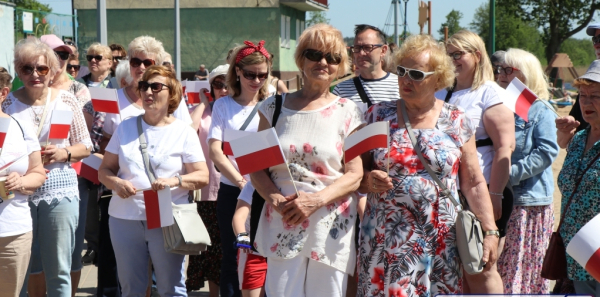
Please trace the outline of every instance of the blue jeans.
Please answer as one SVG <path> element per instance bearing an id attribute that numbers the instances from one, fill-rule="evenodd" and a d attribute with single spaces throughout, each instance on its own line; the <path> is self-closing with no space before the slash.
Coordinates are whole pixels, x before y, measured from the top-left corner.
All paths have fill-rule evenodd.
<path id="1" fill-rule="evenodd" d="M 41 200 L 38 206 L 30 202 L 29 204 L 33 223 L 33 240 L 31 261 L 30 266 L 32 274 L 45 273 L 47 297 L 71 297 L 71 281 L 70 274 L 72 262 L 72 254 L 75 247 L 75 232 L 77 228 L 79 213 L 79 202 L 77 199 L 69 200 L 65 198 L 60 201 L 54 200 L 49 204 Z M 24 283 L 25 291 L 28 283 Z"/>
<path id="2" fill-rule="evenodd" d="M 162 228 L 148 230 L 146 221 L 119 219 L 111 216 L 109 219 L 110 233 L 116 259 L 119 281 L 122 287 L 122 297 L 146 297 L 146 290 L 150 280 L 148 274 L 149 261 L 151 258 L 154 268 L 159 296 L 166 297 L 178 296 L 187 297 L 184 275 L 185 263 L 185 255 L 170 253 L 165 251 Z"/>
<path id="3" fill-rule="evenodd" d="M 230 186 L 220 182 L 220 187 L 218 192 L 217 205 L 217 218 L 220 231 L 222 255 L 220 281 L 219 279 L 220 296 L 225 297 L 237 297 L 241 296 L 239 288 L 239 281 L 237 273 L 237 250 L 234 246 L 236 238 L 232 226 L 232 222 L 237 203 L 238 197 L 241 191 L 238 187 Z"/>
<path id="4" fill-rule="evenodd" d="M 72 254 L 72 258 L 71 271 L 76 272 L 81 271 L 83 267 L 81 259 L 82 255 L 87 214 L 87 209 L 90 193 L 88 186 L 88 181 L 83 178 L 78 178 L 78 184 L 80 200 L 79 203 L 79 215 L 77 227 L 75 234 L 75 246 L 74 250 Z M 96 197 L 92 197 L 92 199 L 96 199 Z"/>

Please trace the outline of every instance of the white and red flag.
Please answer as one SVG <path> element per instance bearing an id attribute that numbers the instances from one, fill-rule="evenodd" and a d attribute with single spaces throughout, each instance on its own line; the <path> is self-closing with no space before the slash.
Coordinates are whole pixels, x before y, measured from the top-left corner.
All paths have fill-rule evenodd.
<path id="1" fill-rule="evenodd" d="M 387 148 L 389 143 L 389 124 L 386 120 L 385 122 L 377 122 L 366 126 L 354 133 L 350 135 L 345 139 L 344 146 L 345 155 L 344 157 L 347 162 L 366 152 L 376 148 Z"/>
<path id="2" fill-rule="evenodd" d="M 201 89 L 205 89 L 210 90 L 210 86 L 208 82 L 209 81 L 187 81 L 186 84 L 186 90 L 188 98 L 188 104 L 199 104 L 200 102 L 200 91 Z"/>
<path id="3" fill-rule="evenodd" d="M 52 112 L 50 129 L 49 130 L 49 139 L 67 139 L 69 134 L 70 128 L 72 122 L 73 112 L 65 110 L 53 110 Z"/>
<path id="4" fill-rule="evenodd" d="M 223 138 L 223 153 L 227 156 L 232 156 L 234 155 L 230 144 L 233 140 L 247 136 L 253 134 L 255 134 L 255 132 L 251 132 L 238 130 L 230 129 L 225 129 Z"/>
<path id="5" fill-rule="evenodd" d="M 90 156 L 84 159 L 81 163 L 81 168 L 79 174 L 82 177 L 90 181 L 95 184 L 100 184 L 98 177 L 98 171 L 103 159 L 103 156 L 99 154 L 91 154 Z"/>
<path id="6" fill-rule="evenodd" d="M 598 230 L 600 230 L 600 216 L 599 214 L 580 229 L 571 240 L 567 246 L 566 250 L 568 254 L 578 262 L 581 266 L 585 268 L 588 273 L 598 281 L 600 281 L 600 236 L 598 236 Z"/>
<path id="7" fill-rule="evenodd" d="M 4 148 L 4 144 L 6 137 L 7 134 L 9 130 L 10 125 L 12 118 L 10 117 L 1 117 L 0 120 L 0 148 Z"/>
<path id="8" fill-rule="evenodd" d="M 281 164 L 286 163 L 278 138 L 274 129 L 270 128 L 244 137 L 235 139 L 231 141 L 231 147 L 241 175 L 243 175 L 251 173 Z"/>
<path id="9" fill-rule="evenodd" d="M 120 113 L 120 107 L 119 109 L 117 90 L 115 89 L 102 88 L 94 87 L 89 88 L 94 111 L 99 112 L 118 114 Z"/>
<path id="10" fill-rule="evenodd" d="M 163 190 L 156 191 L 150 190 L 143 191 L 146 212 L 147 228 L 152 229 L 174 225 L 174 221 L 172 209 L 171 190 L 167 185 Z"/>
<path id="11" fill-rule="evenodd" d="M 527 122 L 528 122 L 528 113 L 529 109 L 534 102 L 538 99 L 537 95 L 525 86 L 519 79 L 515 77 L 511 82 L 506 89 L 507 95 L 504 101 L 504 103 L 508 108 Z"/>

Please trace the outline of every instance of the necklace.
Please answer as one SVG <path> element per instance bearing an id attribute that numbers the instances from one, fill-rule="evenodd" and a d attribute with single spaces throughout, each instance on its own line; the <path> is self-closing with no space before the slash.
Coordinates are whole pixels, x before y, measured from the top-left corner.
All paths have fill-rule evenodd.
<path id="1" fill-rule="evenodd" d="M 41 120 L 40 116 L 43 111 L 43 109 L 38 113 L 36 112 L 34 106 L 31 106 L 31 109 L 30 109 L 34 115 L 34 121 L 35 125 L 39 126 Z"/>

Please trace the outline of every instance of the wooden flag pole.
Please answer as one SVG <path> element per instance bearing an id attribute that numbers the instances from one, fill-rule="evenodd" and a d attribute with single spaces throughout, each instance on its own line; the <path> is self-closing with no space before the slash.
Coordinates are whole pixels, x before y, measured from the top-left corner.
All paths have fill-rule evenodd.
<path id="1" fill-rule="evenodd" d="M 297 196 L 299 196 L 299 193 L 296 187 L 295 182 L 292 175 L 288 165 L 287 160 L 286 160 L 285 164 L 291 179 L 292 183 L 294 187 L 295 193 L 296 191 Z"/>
<path id="2" fill-rule="evenodd" d="M 538 98 L 538 99 L 535 100 L 540 101 L 544 104 L 559 117 L 563 117 L 560 115 L 559 115 L 555 109 L 551 104 L 544 100 Z"/>

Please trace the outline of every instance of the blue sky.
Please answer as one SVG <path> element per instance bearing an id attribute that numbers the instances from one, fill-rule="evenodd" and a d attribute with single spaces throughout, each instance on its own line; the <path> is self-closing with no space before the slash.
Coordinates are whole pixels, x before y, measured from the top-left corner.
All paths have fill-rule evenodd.
<path id="1" fill-rule="evenodd" d="M 330 8 L 327 14 L 331 24 L 341 30 L 344 36 L 353 36 L 353 29 L 355 24 L 365 23 L 377 26 L 384 29 L 388 13 L 391 8 L 391 0 L 329 0 L 329 4 Z M 445 16 L 453 9 L 460 10 L 463 14 L 463 18 L 460 25 L 466 28 L 471 21 L 476 10 L 481 4 L 489 2 L 489 0 L 432 0 L 432 29 L 434 37 L 438 38 L 437 31 L 445 20 Z M 418 0 L 409 0 L 407 4 L 407 17 L 408 31 L 412 33 L 419 33 L 419 27 L 417 23 L 418 13 Z M 54 12 L 69 14 L 71 13 L 71 0 L 39 0 L 40 2 L 48 4 L 53 8 Z M 386 32 L 393 35 L 393 14 L 391 20 Z M 583 30 L 574 36 L 577 38 L 588 38 Z M 401 7 L 400 11 L 403 15 L 404 7 L 404 0 L 401 0 Z M 401 26 L 398 32 L 402 32 L 403 28 Z M 403 16 L 398 20 L 402 22 Z M 427 25 L 423 30 L 427 31 Z"/>

